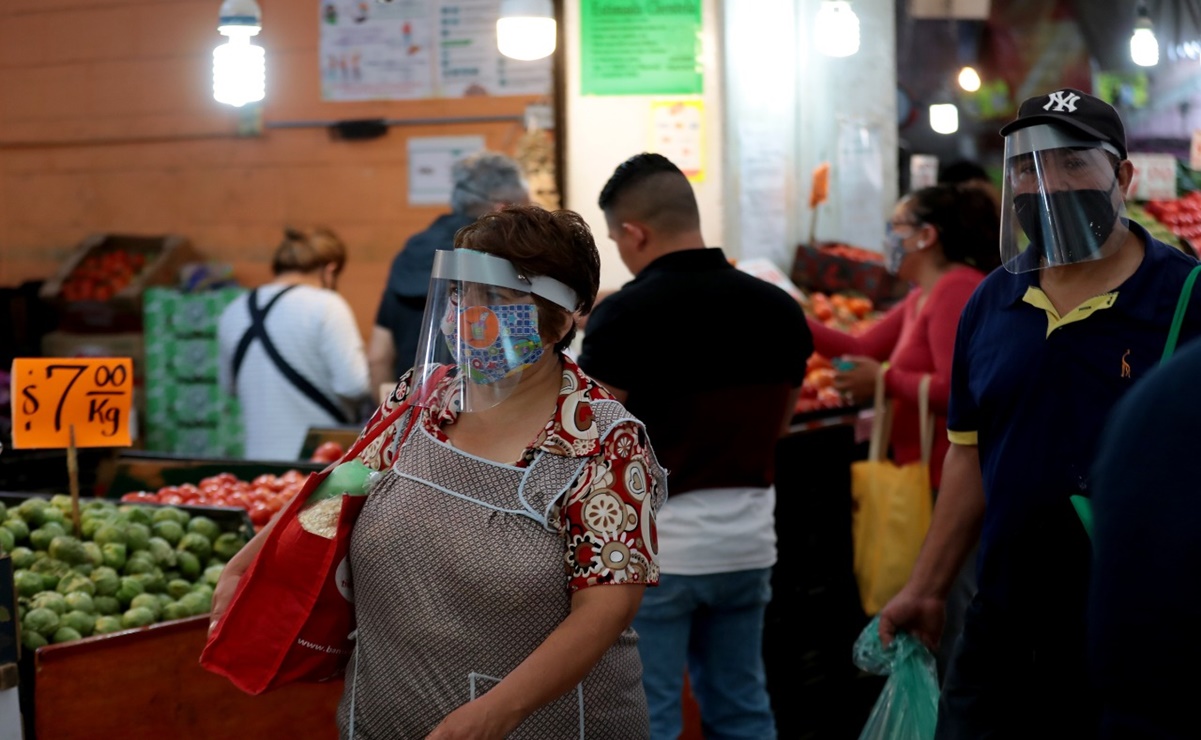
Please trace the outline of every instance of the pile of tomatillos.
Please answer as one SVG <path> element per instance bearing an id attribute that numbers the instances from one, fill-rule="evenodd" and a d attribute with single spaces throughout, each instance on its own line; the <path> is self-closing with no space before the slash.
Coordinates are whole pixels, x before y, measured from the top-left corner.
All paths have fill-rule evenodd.
<path id="1" fill-rule="evenodd" d="M 93 499 L 81 504 L 81 537 L 73 536 L 70 496 L 57 495 L 49 499 L 30 498 L 12 507 L 0 503 L 0 550 L 8 553 L 12 559 L 23 645 L 29 649 L 142 626 L 209 613 L 214 586 L 226 562 L 246 544 L 244 535 L 236 531 L 226 531 L 210 517 L 190 514 L 174 506 L 123 504 Z"/>

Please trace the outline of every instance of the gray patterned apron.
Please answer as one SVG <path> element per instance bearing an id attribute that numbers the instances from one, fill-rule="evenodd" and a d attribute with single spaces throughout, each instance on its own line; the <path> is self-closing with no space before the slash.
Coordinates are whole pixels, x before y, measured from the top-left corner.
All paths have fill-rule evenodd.
<path id="1" fill-rule="evenodd" d="M 346 689 L 337 713 L 341 737 L 348 738 L 352 691 L 354 699 L 354 738 L 423 738 L 451 711 L 486 692 L 524 660 L 570 613 L 570 596 L 566 586 L 564 542 L 548 515 L 588 460 L 540 452 L 529 467 L 522 469 L 473 457 L 435 439 L 418 423 L 405 442 L 394 465 L 371 494 L 357 522 L 349 549 L 358 628 L 355 652 L 346 673 Z M 633 740 L 650 736 L 635 633 L 628 628 L 579 685 L 534 713 L 511 734 L 511 738 L 557 740 L 575 738 Z M 612 409 L 596 409 L 602 436 L 612 422 Z"/>

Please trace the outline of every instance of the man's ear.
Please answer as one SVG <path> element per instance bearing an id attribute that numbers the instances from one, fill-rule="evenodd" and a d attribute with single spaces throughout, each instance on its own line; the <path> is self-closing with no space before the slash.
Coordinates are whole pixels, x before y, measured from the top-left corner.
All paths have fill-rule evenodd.
<path id="1" fill-rule="evenodd" d="M 640 248 L 646 243 L 648 235 L 647 229 L 642 223 L 628 221 L 621 223 L 621 228 L 630 236 L 633 247 Z"/>
<path id="2" fill-rule="evenodd" d="M 1130 160 L 1123 160 L 1119 165 L 1117 174 L 1119 186 L 1124 198 L 1127 196 L 1134 174 L 1134 166 Z"/>

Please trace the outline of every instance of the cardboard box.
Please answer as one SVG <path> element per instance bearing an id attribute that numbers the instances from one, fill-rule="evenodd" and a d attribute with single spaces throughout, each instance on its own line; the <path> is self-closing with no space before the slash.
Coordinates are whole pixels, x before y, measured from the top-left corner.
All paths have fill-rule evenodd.
<path id="1" fill-rule="evenodd" d="M 246 291 L 242 288 L 226 288 L 196 293 L 186 293 L 166 288 L 151 288 L 146 291 L 143 299 L 145 331 L 149 340 L 154 341 L 160 338 L 216 338 L 219 317 L 227 305 Z"/>
<path id="2" fill-rule="evenodd" d="M 76 333 L 61 331 L 53 331 L 43 336 L 41 349 L 43 357 L 130 357 L 133 361 L 135 385 L 139 383 L 145 375 L 145 345 L 142 332 L 98 333 Z"/>
<path id="3" fill-rule="evenodd" d="M 216 339 L 206 338 L 185 338 L 165 337 L 147 341 L 145 351 L 145 360 L 148 381 L 160 384 L 178 381 L 204 381 L 215 383 L 218 379 L 218 347 Z"/>

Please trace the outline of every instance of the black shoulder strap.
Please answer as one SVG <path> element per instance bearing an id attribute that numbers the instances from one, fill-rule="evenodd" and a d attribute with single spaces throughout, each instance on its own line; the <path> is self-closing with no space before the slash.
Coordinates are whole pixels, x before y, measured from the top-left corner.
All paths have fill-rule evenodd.
<path id="1" fill-rule="evenodd" d="M 265 333 L 264 319 L 266 315 L 283 295 L 298 286 L 292 285 L 281 289 L 260 312 L 257 304 L 258 290 L 253 288 L 248 295 L 248 308 L 250 315 L 250 326 L 240 339 L 233 358 L 233 379 L 235 384 L 246 354 L 252 341 Z"/>
<path id="2" fill-rule="evenodd" d="M 250 314 L 251 324 L 240 340 L 233 359 L 233 378 L 235 385 L 237 377 L 251 343 L 257 338 L 262 344 L 265 352 L 288 381 L 308 398 L 327 412 L 340 424 L 349 424 L 350 420 L 344 411 L 290 365 L 280 354 L 265 329 L 265 317 L 283 295 L 299 286 L 291 285 L 281 290 L 260 310 L 257 303 L 257 290 L 252 290 L 248 296 L 248 307 Z"/>

